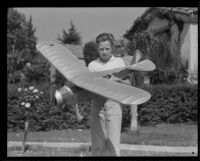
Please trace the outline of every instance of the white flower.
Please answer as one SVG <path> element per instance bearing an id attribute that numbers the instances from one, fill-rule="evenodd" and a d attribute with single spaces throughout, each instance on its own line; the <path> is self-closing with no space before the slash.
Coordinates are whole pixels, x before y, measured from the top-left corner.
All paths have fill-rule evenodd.
<path id="1" fill-rule="evenodd" d="M 40 98 L 37 96 L 36 96 L 35 95 L 36 99 Z"/>
<path id="2" fill-rule="evenodd" d="M 26 108 L 30 108 L 31 104 L 30 106 L 30 103 L 26 103 L 25 106 Z"/>
<path id="3" fill-rule="evenodd" d="M 26 102 L 22 102 L 21 105 L 23 106 L 25 103 Z"/>
<path id="4" fill-rule="evenodd" d="M 34 89 L 33 92 L 33 93 L 37 93 L 38 91 L 38 89 Z"/>
<path id="5" fill-rule="evenodd" d="M 24 91 L 27 91 L 27 88 L 25 88 Z"/>
<path id="6" fill-rule="evenodd" d="M 32 90 L 35 88 L 32 86 L 30 86 L 29 89 Z"/>
<path id="7" fill-rule="evenodd" d="M 17 92 L 19 92 L 23 89 L 21 88 L 16 89 L 19 91 Z"/>
<path id="8" fill-rule="evenodd" d="M 31 63 L 26 63 L 26 66 L 29 67 L 30 67 Z"/>

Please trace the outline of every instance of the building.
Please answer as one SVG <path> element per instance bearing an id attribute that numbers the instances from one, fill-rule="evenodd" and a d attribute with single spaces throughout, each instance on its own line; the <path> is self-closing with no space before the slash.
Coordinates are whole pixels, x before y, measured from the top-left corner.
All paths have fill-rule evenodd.
<path id="1" fill-rule="evenodd" d="M 136 32 L 156 30 L 160 32 L 165 32 L 163 31 L 169 30 L 170 34 L 171 47 L 170 49 L 171 53 L 176 54 L 180 58 L 182 63 L 184 64 L 188 63 L 188 81 L 192 84 L 198 84 L 198 9 L 193 7 L 151 7 L 146 10 L 134 23 L 132 27 L 127 32 L 125 35 L 126 38 L 130 38 L 126 35 L 130 35 Z"/>

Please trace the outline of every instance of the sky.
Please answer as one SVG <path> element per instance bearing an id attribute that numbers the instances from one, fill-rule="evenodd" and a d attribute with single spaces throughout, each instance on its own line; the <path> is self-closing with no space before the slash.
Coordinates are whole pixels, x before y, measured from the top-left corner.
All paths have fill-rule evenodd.
<path id="1" fill-rule="evenodd" d="M 85 43 L 92 40 L 95 40 L 96 36 L 101 33 L 106 32 L 112 33 L 116 39 L 120 39 L 126 31 L 131 27 L 133 23 L 137 18 L 143 14 L 147 7 L 94 7 L 85 8 L 87 7 L 71 8 L 63 8 L 59 7 L 49 8 L 45 7 L 45 8 L 38 7 L 34 8 L 26 7 L 28 8 L 23 8 L 15 8 L 21 13 L 25 14 L 27 20 L 31 15 L 33 20 L 33 25 L 36 29 L 36 35 L 39 41 L 57 41 L 58 34 L 62 36 L 62 31 L 64 28 L 67 32 L 70 27 L 70 20 L 72 20 L 77 30 L 82 38 L 82 42 Z"/>

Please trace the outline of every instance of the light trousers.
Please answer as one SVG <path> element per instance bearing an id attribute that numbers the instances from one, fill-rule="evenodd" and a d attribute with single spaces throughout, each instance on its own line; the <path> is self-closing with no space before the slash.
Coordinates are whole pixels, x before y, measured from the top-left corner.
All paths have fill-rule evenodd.
<path id="1" fill-rule="evenodd" d="M 121 132 L 122 112 L 122 108 L 120 104 L 114 101 L 110 100 L 106 100 L 101 97 L 97 97 L 99 98 L 94 99 L 92 103 L 91 116 L 91 129 L 92 149 L 92 156 L 120 156 L 120 138 Z"/>

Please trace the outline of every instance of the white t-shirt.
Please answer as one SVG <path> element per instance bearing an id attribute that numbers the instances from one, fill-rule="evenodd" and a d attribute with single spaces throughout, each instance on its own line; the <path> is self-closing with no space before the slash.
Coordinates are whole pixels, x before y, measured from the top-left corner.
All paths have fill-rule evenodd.
<path id="1" fill-rule="evenodd" d="M 99 58 L 89 63 L 88 68 L 91 72 L 96 72 L 100 71 L 109 70 L 116 68 L 125 67 L 125 64 L 122 58 L 112 56 L 106 63 L 101 61 Z"/>

